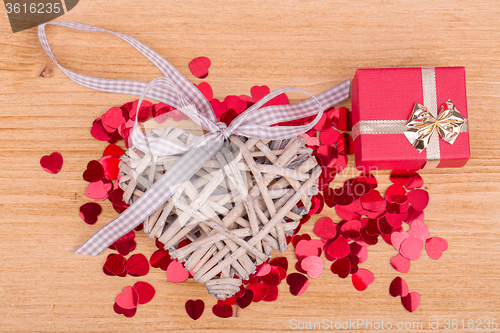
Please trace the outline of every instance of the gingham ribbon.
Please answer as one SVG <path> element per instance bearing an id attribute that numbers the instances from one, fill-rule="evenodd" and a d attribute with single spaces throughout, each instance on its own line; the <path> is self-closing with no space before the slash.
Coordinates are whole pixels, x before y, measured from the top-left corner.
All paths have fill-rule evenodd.
<path id="1" fill-rule="evenodd" d="M 154 155 L 168 155 L 185 153 L 175 166 L 169 170 L 143 195 L 132 205 L 116 218 L 103 227 L 73 253 L 98 255 L 110 245 L 141 223 L 172 195 L 181 184 L 189 180 L 222 146 L 225 139 L 232 134 L 261 139 L 273 140 L 290 138 L 308 131 L 319 121 L 325 109 L 347 99 L 349 94 L 350 80 L 345 81 L 315 97 L 299 89 L 291 88 L 281 88 L 267 95 L 233 120 L 229 126 L 223 123 L 218 123 L 210 104 L 197 88 L 166 60 L 153 50 L 129 36 L 92 26 L 72 22 L 60 21 L 41 24 L 38 30 L 40 42 L 48 55 L 68 77 L 79 84 L 96 90 L 141 96 L 138 104 L 132 137 L 133 146 Z M 53 54 L 46 37 L 45 24 L 51 24 L 84 31 L 111 33 L 129 43 L 155 65 L 165 77 L 159 77 L 148 84 L 140 81 L 113 80 L 92 77 L 79 74 L 69 70 L 60 65 Z M 137 120 L 141 103 L 145 97 L 165 103 L 183 112 L 209 133 L 194 140 L 185 148 L 165 139 L 146 137 L 142 132 Z M 313 97 L 292 105 L 277 105 L 262 107 L 267 102 L 278 95 L 291 91 L 301 91 Z M 270 126 L 279 123 L 303 118 L 316 115 L 315 119 L 310 124 L 298 126 Z"/>

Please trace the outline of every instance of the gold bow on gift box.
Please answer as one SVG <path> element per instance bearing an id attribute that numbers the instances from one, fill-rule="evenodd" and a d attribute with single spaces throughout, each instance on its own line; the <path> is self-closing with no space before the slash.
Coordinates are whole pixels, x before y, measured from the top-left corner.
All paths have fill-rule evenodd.
<path id="1" fill-rule="evenodd" d="M 440 137 L 452 145 L 461 131 L 464 124 L 464 119 L 461 113 L 456 108 L 454 104 L 449 100 L 442 105 L 438 114 L 437 118 L 432 115 L 426 107 L 418 103 L 415 104 L 412 114 L 406 124 L 409 129 L 404 132 L 405 135 L 411 144 L 416 148 L 419 153 L 427 147 L 432 136 L 435 132 L 439 133 Z"/>

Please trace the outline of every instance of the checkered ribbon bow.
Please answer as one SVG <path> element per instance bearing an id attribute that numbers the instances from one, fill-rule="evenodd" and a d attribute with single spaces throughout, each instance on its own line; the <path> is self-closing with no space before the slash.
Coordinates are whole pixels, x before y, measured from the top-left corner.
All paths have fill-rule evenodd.
<path id="1" fill-rule="evenodd" d="M 68 77 L 80 85 L 100 91 L 136 95 L 140 96 L 132 136 L 132 142 L 134 146 L 153 155 L 161 156 L 185 153 L 176 165 L 169 170 L 143 195 L 125 211 L 98 231 L 74 252 L 79 254 L 98 255 L 118 239 L 132 230 L 149 216 L 174 193 L 181 184 L 189 180 L 222 146 L 225 139 L 231 135 L 239 135 L 257 139 L 272 140 L 291 138 L 308 131 L 320 120 L 324 110 L 348 98 L 350 83 L 349 79 L 315 97 L 299 89 L 291 88 L 281 88 L 267 95 L 233 120 L 229 125 L 218 122 L 210 104 L 199 90 L 166 60 L 154 51 L 130 36 L 87 25 L 72 22 L 60 21 L 39 25 L 38 33 L 41 44 L 48 55 Z M 78 30 L 110 33 L 122 39 L 134 47 L 157 67 L 165 75 L 150 82 L 102 79 L 79 74 L 65 68 L 58 63 L 48 43 L 45 31 L 46 24 L 57 25 Z M 165 103 L 183 112 L 208 133 L 195 139 L 187 147 L 182 147 L 166 139 L 146 137 L 138 124 L 138 116 L 141 103 L 147 97 Z M 301 91 L 313 97 L 296 104 L 264 106 L 266 102 L 279 95 L 291 91 Z M 271 126 L 275 124 L 308 117 L 316 114 L 315 119 L 310 124 L 297 126 Z"/>

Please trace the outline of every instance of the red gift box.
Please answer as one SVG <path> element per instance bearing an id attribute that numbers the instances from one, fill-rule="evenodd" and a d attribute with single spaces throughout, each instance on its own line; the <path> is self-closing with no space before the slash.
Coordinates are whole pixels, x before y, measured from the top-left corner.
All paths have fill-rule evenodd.
<path id="1" fill-rule="evenodd" d="M 420 169 L 426 167 L 462 167 L 470 159 L 470 151 L 464 67 L 444 67 L 440 68 L 398 68 L 376 69 L 358 69 L 352 83 L 352 108 L 354 147 L 357 169 L 366 170 L 376 169 L 387 170 Z M 464 118 L 463 125 L 453 144 L 447 142 L 436 130 L 432 135 L 431 142 L 435 143 L 419 152 L 406 137 L 403 131 L 409 129 L 405 125 L 412 114 L 416 102 L 429 108 L 430 113 L 434 102 L 434 108 L 439 112 L 440 108 L 448 100 L 452 102 Z M 377 131 L 367 129 L 366 124 L 376 124 Z M 435 153 L 431 149 L 437 149 L 437 158 L 430 158 Z M 398 126 L 391 126 L 397 122 Z"/>

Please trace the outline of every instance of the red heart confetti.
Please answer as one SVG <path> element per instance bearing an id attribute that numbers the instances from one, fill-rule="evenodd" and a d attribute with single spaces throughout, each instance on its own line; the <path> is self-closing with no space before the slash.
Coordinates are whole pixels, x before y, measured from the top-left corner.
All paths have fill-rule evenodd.
<path id="1" fill-rule="evenodd" d="M 165 271 L 166 271 L 169 265 L 172 261 L 168 252 L 169 251 L 167 251 L 163 249 L 160 249 L 155 252 L 152 255 L 150 259 L 150 265 L 155 268 L 159 268 Z"/>
<path id="2" fill-rule="evenodd" d="M 99 162 L 103 167 L 104 171 L 104 175 L 108 180 L 112 180 L 116 179 L 120 170 L 119 167 L 120 159 L 116 157 L 112 156 L 105 156 L 99 160 Z"/>
<path id="3" fill-rule="evenodd" d="M 264 299 L 267 294 L 268 288 L 268 286 L 262 283 L 255 282 L 248 285 L 247 289 L 252 291 L 254 294 L 253 302 L 259 302 Z"/>
<path id="4" fill-rule="evenodd" d="M 212 88 L 209 83 L 205 82 L 201 82 L 198 87 L 198 88 L 209 102 L 212 101 L 213 97 L 213 92 Z"/>
<path id="5" fill-rule="evenodd" d="M 263 299 L 263 301 L 270 302 L 277 300 L 279 293 L 278 287 L 276 286 L 268 286 L 268 289 L 266 295 Z"/>
<path id="6" fill-rule="evenodd" d="M 360 268 L 357 273 L 352 275 L 352 282 L 354 286 L 358 291 L 362 291 L 366 289 L 368 285 L 369 285 L 374 282 L 374 276 L 372 272 L 366 269 Z"/>
<path id="7" fill-rule="evenodd" d="M 311 256 L 304 258 L 301 263 L 301 266 L 310 278 L 315 279 L 319 277 L 323 271 L 323 265 L 324 267 L 323 259 L 317 256 Z"/>
<path id="8" fill-rule="evenodd" d="M 133 287 L 136 291 L 138 296 L 138 304 L 142 304 L 140 305 L 146 304 L 152 300 L 156 292 L 153 286 L 146 282 L 140 281 L 135 283 Z M 130 257 L 129 260 L 130 262 Z"/>
<path id="9" fill-rule="evenodd" d="M 181 283 L 188 279 L 190 275 L 189 274 L 189 273 L 179 261 L 175 260 L 169 264 L 167 269 L 166 272 L 167 280 L 174 283 Z"/>
<path id="10" fill-rule="evenodd" d="M 335 146 L 331 145 L 327 146 L 321 146 L 317 149 L 316 153 L 316 157 L 319 165 L 323 167 L 332 167 L 334 166 L 338 156 L 338 152 Z"/>
<path id="11" fill-rule="evenodd" d="M 265 275 L 260 278 L 262 282 L 269 286 L 276 286 L 280 284 L 281 280 L 281 278 L 280 273 L 278 267 L 273 266 L 271 267 L 270 265 L 270 270 L 268 274 Z"/>
<path id="12" fill-rule="evenodd" d="M 350 254 L 350 249 L 348 241 L 344 237 L 340 236 L 329 246 L 328 251 L 329 255 L 333 258 L 341 258 L 345 257 Z"/>
<path id="13" fill-rule="evenodd" d="M 407 185 L 411 176 L 412 172 L 411 172 L 407 170 L 395 170 L 391 172 L 390 179 L 393 183 L 399 184 L 403 186 Z"/>
<path id="14" fill-rule="evenodd" d="M 386 202 L 384 199 L 377 190 L 371 190 L 371 191 L 364 195 L 360 197 L 362 207 L 367 210 L 373 212 L 378 212 L 384 210 L 386 207 Z"/>
<path id="15" fill-rule="evenodd" d="M 425 247 L 426 251 L 430 258 L 434 259 L 435 260 L 439 259 L 442 255 L 442 253 L 446 251 L 448 248 L 448 244 L 446 240 L 442 238 L 438 237 L 431 237 L 426 240 Z"/>
<path id="16" fill-rule="evenodd" d="M 231 109 L 235 111 L 238 114 L 242 113 L 247 107 L 247 103 L 241 99 L 237 96 L 233 95 L 228 95 L 224 100 L 224 102 L 227 106 L 227 110 Z"/>
<path id="17" fill-rule="evenodd" d="M 423 180 L 421 176 L 418 173 L 414 172 L 410 175 L 408 182 L 405 187 L 409 190 L 416 189 L 414 188 L 419 188 L 423 186 Z"/>
<path id="18" fill-rule="evenodd" d="M 309 279 L 304 275 L 300 273 L 292 273 L 287 276 L 286 281 L 289 286 L 290 293 L 295 296 L 299 296 L 300 295 L 306 291 L 309 283 Z"/>
<path id="19" fill-rule="evenodd" d="M 406 283 L 402 278 L 398 276 L 391 283 L 389 288 L 389 292 L 392 297 L 396 297 L 399 296 L 404 297 L 408 295 L 409 291 L 408 287 Z"/>
<path id="20" fill-rule="evenodd" d="M 408 199 L 409 201 L 412 205 L 412 207 L 419 211 L 423 211 L 427 205 L 429 201 L 429 196 L 427 191 L 420 189 L 413 189 L 415 190 L 411 190 L 408 194 Z"/>
<path id="21" fill-rule="evenodd" d="M 122 110 L 118 107 L 114 107 L 110 109 L 109 109 L 106 113 L 102 115 L 101 119 L 103 127 L 107 132 L 111 133 L 115 131 L 119 128 L 121 124 L 125 123 L 126 120 L 123 116 Z"/>
<path id="22" fill-rule="evenodd" d="M 316 223 L 314 227 L 314 233 L 319 237 L 323 239 L 330 239 L 334 238 L 337 234 L 337 228 L 336 224 L 334 224 L 331 218 L 327 216 L 319 219 Z"/>
<path id="23" fill-rule="evenodd" d="M 272 266 L 277 266 L 283 268 L 284 271 L 286 272 L 288 269 L 288 259 L 285 257 L 275 257 L 268 263 Z"/>
<path id="24" fill-rule="evenodd" d="M 113 307 L 114 311 L 118 314 L 123 314 L 124 316 L 129 318 L 134 316 L 136 314 L 137 308 L 129 309 L 124 309 L 122 308 L 115 302 Z"/>
<path id="25" fill-rule="evenodd" d="M 102 211 L 102 208 L 98 203 L 90 202 L 81 206 L 79 210 L 80 216 L 82 220 L 86 223 L 91 225 L 96 223 L 99 215 L 100 215 Z"/>
<path id="26" fill-rule="evenodd" d="M 129 310 L 132 309 L 136 308 L 138 304 L 138 296 L 137 291 L 132 287 L 127 285 L 119 295 L 117 295 L 115 302 L 120 308 Z"/>
<path id="27" fill-rule="evenodd" d="M 209 58 L 202 56 L 194 59 L 190 61 L 188 66 L 191 72 L 194 76 L 198 78 L 202 78 L 202 79 L 208 76 L 209 71 L 208 70 L 211 64 L 211 62 Z"/>
<path id="28" fill-rule="evenodd" d="M 93 123 L 91 130 L 91 135 L 96 139 L 100 141 L 107 141 L 111 139 L 112 135 L 105 130 L 103 126 L 102 122 L 100 118 L 97 118 Z"/>
<path id="29" fill-rule="evenodd" d="M 142 254 L 135 254 L 128 258 L 126 265 L 126 269 L 129 274 L 133 276 L 143 276 L 149 273 L 149 263 L 146 257 Z"/>
<path id="30" fill-rule="evenodd" d="M 321 145 L 331 145 L 337 143 L 338 140 L 340 136 L 340 132 L 337 131 L 331 127 L 325 131 L 321 132 L 320 135 Z"/>
<path id="31" fill-rule="evenodd" d="M 257 265 L 256 271 L 254 274 L 257 276 L 261 277 L 267 275 L 271 270 L 271 266 L 270 264 L 265 262 L 258 266 Z"/>
<path id="32" fill-rule="evenodd" d="M 83 179 L 88 182 L 93 183 L 91 182 L 96 182 L 100 180 L 104 177 L 104 169 L 102 165 L 102 164 L 95 160 L 91 160 L 93 161 L 88 162 L 87 167 L 83 174 Z"/>
<path id="33" fill-rule="evenodd" d="M 254 293 L 253 291 L 249 289 L 245 289 L 245 290 L 244 294 L 240 297 L 236 299 L 236 303 L 237 303 L 239 307 L 243 309 L 247 307 L 253 302 L 254 298 Z"/>
<path id="34" fill-rule="evenodd" d="M 210 101 L 210 103 L 211 105 L 215 115 L 217 116 L 215 117 L 219 117 L 225 113 L 227 109 L 227 107 L 226 103 L 222 102 L 221 103 L 218 99 L 214 99 Z"/>
<path id="35" fill-rule="evenodd" d="M 227 318 L 232 317 L 233 313 L 233 310 L 231 306 L 225 302 L 220 300 L 218 300 L 216 306 L 215 304 L 212 308 L 212 312 L 218 317 L 223 318 Z"/>
<path id="36" fill-rule="evenodd" d="M 314 125 L 313 129 L 321 132 L 326 131 L 330 129 L 332 129 L 332 124 L 330 119 L 325 112 L 323 114 L 319 121 Z"/>
<path id="37" fill-rule="evenodd" d="M 105 269 L 112 274 L 119 276 L 125 276 L 126 274 L 126 258 L 119 254 L 111 254 L 107 259 L 104 265 Z"/>
<path id="38" fill-rule="evenodd" d="M 330 268 L 331 272 L 338 275 L 342 279 L 348 277 L 351 271 L 351 261 L 346 257 L 344 258 L 340 258 L 335 260 L 332 264 Z"/>
<path id="39" fill-rule="evenodd" d="M 420 303 L 420 294 L 417 292 L 412 292 L 405 296 L 406 297 L 401 297 L 401 300 L 402 304 L 406 310 L 410 312 L 414 312 L 418 307 Z"/>
<path id="40" fill-rule="evenodd" d="M 195 300 L 188 300 L 185 304 L 185 309 L 190 318 L 194 319 L 195 320 L 199 319 L 202 315 L 204 311 L 205 307 L 203 300 L 199 299 Z"/>
<path id="41" fill-rule="evenodd" d="M 253 99 L 256 102 L 263 98 L 265 96 L 270 93 L 270 89 L 268 86 L 264 85 L 260 86 L 253 86 L 250 91 Z"/>
<path id="42" fill-rule="evenodd" d="M 393 184 L 386 190 L 385 194 L 385 198 L 388 202 L 393 203 L 404 204 L 408 200 L 405 189 L 402 185 L 398 184 Z"/>
<path id="43" fill-rule="evenodd" d="M 125 153 L 122 148 L 114 144 L 109 144 L 105 149 L 103 153 L 103 157 L 108 156 L 120 157 Z"/>
<path id="44" fill-rule="evenodd" d="M 49 172 L 47 173 L 55 174 L 59 173 L 62 168 L 63 163 L 63 159 L 62 155 L 58 152 L 54 152 L 49 155 L 47 155 L 43 156 L 40 160 L 40 164 L 44 171 Z"/>
<path id="45" fill-rule="evenodd" d="M 352 120 L 351 113 L 347 108 L 343 107 L 336 109 L 331 109 L 333 110 L 327 112 L 332 122 L 332 125 L 338 129 L 342 131 L 350 131 L 352 128 Z"/>

